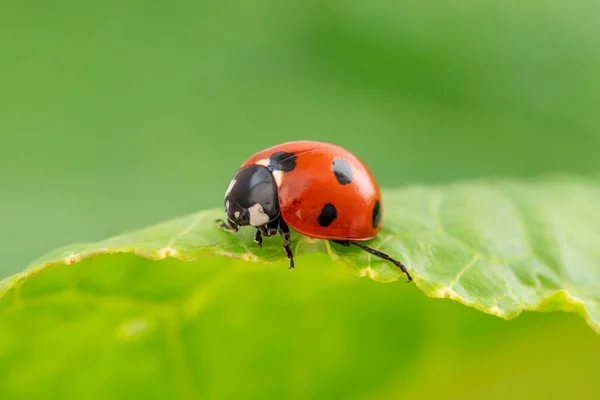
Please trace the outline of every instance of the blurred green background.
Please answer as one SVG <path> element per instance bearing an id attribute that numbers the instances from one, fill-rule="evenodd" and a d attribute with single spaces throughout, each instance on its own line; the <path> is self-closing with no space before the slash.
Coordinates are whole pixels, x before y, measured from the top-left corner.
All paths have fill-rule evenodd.
<path id="1" fill-rule="evenodd" d="M 358 1 L 132 1 L 43 1 L 3 0 L 0 15 L 0 152 L 1 275 L 15 272 L 41 253 L 70 242 L 94 240 L 207 207 L 221 206 L 222 194 L 236 168 L 253 152 L 279 142 L 302 139 L 330 141 L 349 148 L 366 161 L 383 187 L 491 176 L 523 176 L 558 171 L 584 173 L 598 170 L 600 141 L 600 30 L 598 1 Z"/>
<path id="2" fill-rule="evenodd" d="M 329 141 L 351 149 L 369 165 L 383 188 L 416 183 L 442 183 L 462 179 L 506 176 L 533 177 L 548 173 L 596 174 L 600 167 L 600 23 L 600 3 L 594 0 L 414 1 L 369 0 L 325 1 L 228 0 L 224 1 L 51 1 L 3 0 L 0 15 L 0 278 L 18 271 L 42 253 L 67 243 L 96 240 L 205 208 L 221 206 L 223 192 L 236 168 L 253 152 L 284 141 L 303 139 Z M 586 343 L 597 340 L 581 321 L 569 315 L 522 316 L 523 322 L 510 323 L 525 340 L 514 348 L 521 353 L 549 329 Z M 427 299 L 438 318 L 468 315 L 474 332 L 491 318 L 459 306 Z M 554 370 L 592 367 L 581 361 L 590 348 L 562 352 Z M 531 351 L 534 358 L 547 348 L 559 350 L 565 343 L 549 342 Z M 490 324 L 499 338 L 506 322 L 494 319 Z M 411 301 L 423 302 L 422 295 L 411 289 L 411 300 L 399 305 L 409 308 Z M 445 347 L 441 332 L 429 345 L 438 350 Z M 512 377 L 502 384 L 510 392 L 510 384 L 528 386 Z M 423 386 L 441 378 L 433 374 L 423 378 Z M 386 368 L 394 362 L 385 358 L 374 360 Z M 453 350 L 441 358 L 450 363 L 457 353 Z M 467 363 L 473 379 L 482 371 Z M 420 356 L 419 366 L 436 363 Z M 452 332 L 449 342 L 464 334 Z M 547 379 L 550 372 L 532 375 Z"/>

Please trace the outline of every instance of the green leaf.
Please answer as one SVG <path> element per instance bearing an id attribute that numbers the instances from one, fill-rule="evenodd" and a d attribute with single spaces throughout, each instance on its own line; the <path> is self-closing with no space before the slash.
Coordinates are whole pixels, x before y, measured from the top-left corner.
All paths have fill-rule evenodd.
<path id="1" fill-rule="evenodd" d="M 363 360 L 357 352 L 344 361 L 344 352 L 326 358 L 332 362 L 322 370 L 351 374 L 344 366 L 370 362 L 373 346 L 382 345 L 376 352 L 400 352 L 390 359 L 415 359 L 428 322 L 422 319 L 429 313 L 418 297 L 408 298 L 415 288 L 414 284 L 366 286 L 339 267 L 345 264 L 352 274 L 386 283 L 406 278 L 398 269 L 361 251 L 293 234 L 298 269 L 289 271 L 278 239 L 266 239 L 262 251 L 253 244 L 251 228 L 235 234 L 222 231 L 213 222 L 222 215 L 221 209 L 202 212 L 96 243 L 72 245 L 44 256 L 24 271 L 0 282 L 0 398 L 80 398 L 84 395 L 101 398 L 127 397 L 161 398 L 177 396 L 183 398 L 272 394 L 281 398 L 297 392 L 294 375 L 301 368 L 307 396 L 319 394 L 328 375 L 311 375 L 314 358 L 321 350 L 361 348 L 365 339 L 392 331 L 394 340 L 411 341 L 411 347 L 372 340 Z M 429 296 L 451 298 L 482 311 L 509 319 L 526 310 L 548 311 L 561 310 L 580 313 L 597 333 L 600 329 L 600 270 L 598 264 L 600 186 L 594 181 L 564 178 L 537 181 L 472 182 L 438 187 L 416 187 L 384 191 L 385 227 L 372 245 L 404 261 L 413 275 L 416 286 Z M 280 384 L 261 385 L 257 374 L 235 373 L 242 386 L 230 387 L 227 381 L 232 364 L 250 366 L 265 374 L 279 374 Z M 445 311 L 434 313 L 435 332 L 452 336 L 440 327 L 465 316 Z M 355 393 L 363 379 L 340 385 L 328 382 L 328 396 Z M 374 370 L 360 372 L 367 382 L 393 379 Z M 295 348 L 293 367 L 284 355 Z M 403 393 L 421 392 L 423 387 L 417 384 Z M 301 350 L 320 343 L 328 349 Z M 294 325 L 302 339 L 289 335 Z M 377 324 L 371 312 L 377 307 Z M 311 340 L 319 335 L 325 342 Z M 403 323 L 412 320 L 410 329 Z"/>
<path id="2" fill-rule="evenodd" d="M 600 190 L 597 182 L 568 178 L 555 178 L 538 181 L 521 182 L 515 181 L 474 182 L 436 187 L 412 187 L 384 192 L 385 215 L 384 226 L 379 236 L 369 244 L 402 260 L 411 272 L 416 285 L 428 296 L 453 299 L 487 313 L 510 319 L 526 310 L 545 311 L 563 310 L 576 312 L 583 316 L 594 330 L 600 332 L 600 250 L 597 245 L 600 241 Z M 254 246 L 252 228 L 246 228 L 235 234 L 223 231 L 214 224 L 215 219 L 223 216 L 222 210 L 209 210 L 96 243 L 72 245 L 53 252 L 34 262 L 26 271 L 0 282 L 1 308 L 9 307 L 8 295 L 33 276 L 43 280 L 55 264 L 75 264 L 85 258 L 101 254 L 130 253 L 152 260 L 161 260 L 169 256 L 184 261 L 193 261 L 203 257 L 218 255 L 265 263 L 281 262 L 285 259 L 278 239 L 266 240 L 262 250 Z M 303 268 L 303 256 L 308 253 L 325 252 L 334 260 L 342 260 L 354 275 L 369 277 L 380 282 L 392 282 L 404 276 L 392 265 L 358 250 L 294 234 L 293 246 L 299 268 Z M 62 279 L 73 279 L 78 269 L 70 269 Z"/>

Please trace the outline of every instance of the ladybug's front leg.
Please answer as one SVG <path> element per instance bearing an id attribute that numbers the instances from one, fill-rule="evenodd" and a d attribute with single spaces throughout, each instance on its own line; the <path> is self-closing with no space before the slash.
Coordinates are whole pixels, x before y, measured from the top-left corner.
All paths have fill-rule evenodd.
<path id="1" fill-rule="evenodd" d="M 228 220 L 226 223 L 223 219 L 218 219 L 214 222 L 219 224 L 219 227 L 227 231 L 232 232 L 238 232 L 239 229 L 237 225 Z"/>
<path id="2" fill-rule="evenodd" d="M 258 229 L 257 229 L 254 236 L 254 241 L 262 250 L 262 235 L 260 230 Z"/>
<path id="3" fill-rule="evenodd" d="M 295 268 L 293 254 L 291 248 L 291 238 L 290 231 L 288 226 L 282 218 L 279 224 L 279 232 L 282 237 L 282 243 L 284 250 L 286 253 L 287 257 L 290 261 L 290 265 L 289 269 Z"/>
<path id="4" fill-rule="evenodd" d="M 263 236 L 268 237 L 272 237 L 277 234 L 279 223 L 277 219 L 272 221 L 265 225 L 257 227 L 254 237 L 254 242 L 262 249 Z"/>

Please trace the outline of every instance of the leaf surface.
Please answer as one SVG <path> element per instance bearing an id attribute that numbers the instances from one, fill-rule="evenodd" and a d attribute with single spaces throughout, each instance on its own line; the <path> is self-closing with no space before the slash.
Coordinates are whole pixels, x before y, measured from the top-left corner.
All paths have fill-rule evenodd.
<path id="1" fill-rule="evenodd" d="M 525 310 L 548 311 L 573 311 L 583 316 L 594 330 L 600 331 L 600 232 L 600 188 L 595 181 L 564 177 L 533 181 L 515 181 L 471 182 L 435 187 L 415 187 L 384 191 L 384 227 L 379 236 L 368 244 L 403 261 L 413 276 L 415 283 L 427 296 L 453 299 L 487 313 L 510 319 Z M 42 280 L 55 264 L 73 264 L 85 258 L 102 254 L 131 253 L 153 260 L 161 260 L 168 257 L 189 261 L 211 256 L 224 256 L 265 263 L 285 261 L 279 239 L 266 239 L 262 250 L 255 246 L 251 227 L 234 234 L 223 231 L 212 222 L 224 214 L 219 210 L 208 210 L 96 243 L 77 244 L 57 250 L 36 261 L 25 271 L 0 282 L 0 293 L 4 298 L 35 274 Z M 303 256 L 309 253 L 322 252 L 345 263 L 354 275 L 369 277 L 378 282 L 390 282 L 404 278 L 400 271 L 390 264 L 358 250 L 294 234 L 293 246 L 298 268 L 302 268 Z M 7 306 L 7 300 L 2 299 L 0 309 Z"/>
<path id="2" fill-rule="evenodd" d="M 251 228 L 232 234 L 221 230 L 212 222 L 223 214 L 220 210 L 205 211 L 100 242 L 67 246 L 43 257 L 21 273 L 0 281 L 0 398 L 182 398 L 290 398 L 373 397 L 373 386 L 392 396 L 421 397 L 429 381 L 446 375 L 445 393 L 465 393 L 464 376 L 474 376 L 494 389 L 504 380 L 534 372 L 547 377 L 557 369 L 538 369 L 545 358 L 531 357 L 532 353 L 592 367 L 600 351 L 595 334 L 578 331 L 558 315 L 539 323 L 539 329 L 530 332 L 532 314 L 505 327 L 495 319 L 449 302 L 430 302 L 417 289 L 432 297 L 448 297 L 485 312 L 509 319 L 526 310 L 575 312 L 583 316 L 595 331 L 599 331 L 600 276 L 598 260 L 600 188 L 589 180 L 559 178 L 540 181 L 471 182 L 437 187 L 415 187 L 384 191 L 384 229 L 372 245 L 404 261 L 415 279 L 415 284 L 380 284 L 350 275 L 368 276 L 378 282 L 406 281 L 404 275 L 391 265 L 358 250 L 293 234 L 297 268 L 289 271 L 278 239 L 266 239 L 262 251 L 254 245 Z M 574 368 L 564 386 L 547 393 L 571 393 L 576 386 L 584 393 L 594 368 Z M 388 360 L 385 368 L 354 368 L 372 363 L 375 356 Z M 515 364 L 503 370 L 506 351 L 511 352 Z M 566 337 L 578 339 L 558 349 L 555 344 Z M 473 366 L 495 373 L 480 374 Z M 434 370 L 429 360 L 437 359 Z M 463 361 L 465 350 L 472 353 Z"/>

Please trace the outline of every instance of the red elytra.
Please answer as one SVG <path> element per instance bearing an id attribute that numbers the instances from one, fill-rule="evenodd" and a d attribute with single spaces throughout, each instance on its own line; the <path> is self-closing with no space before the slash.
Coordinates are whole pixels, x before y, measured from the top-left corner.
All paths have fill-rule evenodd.
<path id="1" fill-rule="evenodd" d="M 261 165 L 268 167 L 272 155 L 281 152 L 295 155 L 295 167 L 289 171 L 274 172 L 281 216 L 288 225 L 297 231 L 308 236 L 321 239 L 362 241 L 373 239 L 379 231 L 382 211 L 380 190 L 375 180 L 365 164 L 349 151 L 333 144 L 310 141 L 300 141 L 281 144 L 261 151 L 250 157 L 242 166 Z M 335 209 L 335 216 L 332 220 L 320 218 L 324 207 L 329 204 Z"/>
<path id="2" fill-rule="evenodd" d="M 361 243 L 375 237 L 381 228 L 382 203 L 378 185 L 366 165 L 350 152 L 336 145 L 312 141 L 299 141 L 281 144 L 261 151 L 250 157 L 239 169 L 229 184 L 224 200 L 227 221 L 219 220 L 220 226 L 228 231 L 237 232 L 241 226 L 252 226 L 256 228 L 254 240 L 262 248 L 262 236 L 271 237 L 279 233 L 283 237 L 282 244 L 290 263 L 290 268 L 295 268 L 289 226 L 306 236 L 329 240 L 345 246 L 355 246 L 376 256 L 391 262 L 406 274 L 410 282 L 412 278 L 403 264 L 386 254 Z"/>

